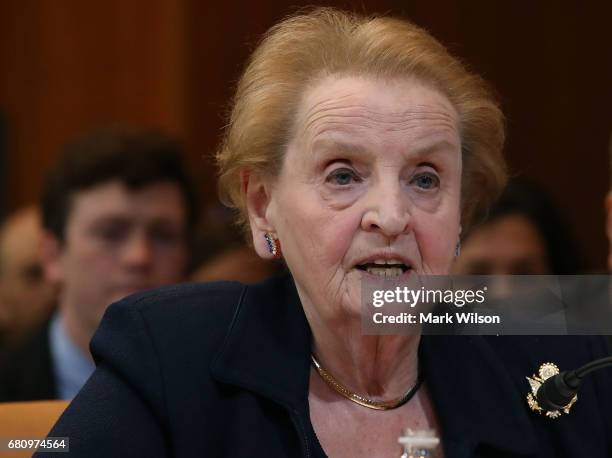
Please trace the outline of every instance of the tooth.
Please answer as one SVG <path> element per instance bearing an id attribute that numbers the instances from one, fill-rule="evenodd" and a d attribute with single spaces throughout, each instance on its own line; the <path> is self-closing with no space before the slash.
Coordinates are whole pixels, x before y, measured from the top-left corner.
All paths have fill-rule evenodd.
<path id="1" fill-rule="evenodd" d="M 387 276 L 389 277 L 393 277 L 397 276 L 401 274 L 401 270 L 402 269 L 394 268 L 388 268 L 387 271 Z M 398 269 L 400 272 L 400 273 L 398 273 Z"/>
<path id="2" fill-rule="evenodd" d="M 382 259 L 377 259 L 371 262 L 373 263 L 371 264 L 384 265 L 403 264 L 402 260 L 398 259 L 386 259 L 388 260 Z"/>
<path id="3" fill-rule="evenodd" d="M 368 273 L 375 275 L 382 276 L 386 276 L 386 268 L 372 267 L 368 267 L 367 269 Z"/>
<path id="4" fill-rule="evenodd" d="M 393 267 L 382 268 L 380 267 L 368 267 L 367 272 L 371 274 L 376 275 L 383 277 L 394 277 L 402 275 L 403 272 L 401 268 Z"/>

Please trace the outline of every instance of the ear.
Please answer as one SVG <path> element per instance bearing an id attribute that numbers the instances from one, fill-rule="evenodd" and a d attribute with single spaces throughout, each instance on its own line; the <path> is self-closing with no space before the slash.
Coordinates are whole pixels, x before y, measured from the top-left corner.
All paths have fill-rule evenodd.
<path id="1" fill-rule="evenodd" d="M 272 185 L 260 172 L 246 170 L 241 172 L 241 189 L 245 199 L 248 216 L 253 239 L 253 244 L 256 251 L 261 258 L 270 259 L 274 257 L 270 251 L 264 236 L 269 233 L 276 238 L 276 232 L 273 224 L 270 220 L 271 196 Z"/>
<path id="2" fill-rule="evenodd" d="M 63 280 L 62 253 L 63 251 L 62 244 L 55 235 L 45 230 L 41 238 L 39 249 L 40 257 L 45 277 L 48 281 L 54 284 L 60 284 Z"/>

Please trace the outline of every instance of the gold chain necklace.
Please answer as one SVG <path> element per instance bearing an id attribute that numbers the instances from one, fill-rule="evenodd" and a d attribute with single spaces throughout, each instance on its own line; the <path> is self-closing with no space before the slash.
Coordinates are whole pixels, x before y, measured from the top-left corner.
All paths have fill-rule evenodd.
<path id="1" fill-rule="evenodd" d="M 402 396 L 396 399 L 387 401 L 378 401 L 370 399 L 364 396 L 358 395 L 347 388 L 340 383 L 320 365 L 314 355 L 311 355 L 312 363 L 319 374 L 326 383 L 339 394 L 353 402 L 365 407 L 376 410 L 389 410 L 397 408 L 408 402 L 417 392 L 422 382 L 421 371 L 419 371 L 415 385 Z"/>

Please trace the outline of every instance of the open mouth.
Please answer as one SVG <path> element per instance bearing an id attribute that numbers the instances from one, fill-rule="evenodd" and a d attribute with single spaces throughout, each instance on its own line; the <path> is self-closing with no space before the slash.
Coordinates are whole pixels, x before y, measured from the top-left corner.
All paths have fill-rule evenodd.
<path id="1" fill-rule="evenodd" d="M 364 271 L 372 275 L 383 277 L 397 277 L 412 269 L 410 267 L 400 261 L 392 260 L 377 260 L 369 263 L 361 264 L 356 266 L 357 269 Z"/>

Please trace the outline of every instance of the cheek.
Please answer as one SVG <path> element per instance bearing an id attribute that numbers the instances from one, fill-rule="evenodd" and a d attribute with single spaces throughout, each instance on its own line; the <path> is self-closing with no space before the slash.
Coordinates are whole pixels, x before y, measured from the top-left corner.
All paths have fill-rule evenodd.
<path id="1" fill-rule="evenodd" d="M 115 254 L 106 250 L 98 248 L 98 245 L 88 240 L 73 239 L 71 243 L 64 259 L 63 267 L 67 274 L 73 278 L 90 278 L 95 282 L 103 283 L 101 279 L 113 274 L 115 270 Z"/>
<path id="2" fill-rule="evenodd" d="M 343 265 L 343 262 L 357 233 L 360 226 L 360 215 L 353 211 L 345 210 L 340 212 L 334 213 L 321 225 L 320 234 L 321 242 L 319 250 L 324 250 L 324 254 L 330 265 Z"/>
<path id="3" fill-rule="evenodd" d="M 332 209 L 316 198 L 306 200 L 289 202 L 283 206 L 286 210 L 282 214 L 279 235 L 284 246 L 285 256 L 289 262 L 294 258 L 301 258 L 294 260 L 301 264 L 308 263 L 316 270 L 334 268 L 341 265 L 355 235 L 360 223 L 359 215 L 350 209 L 340 210 Z"/>
<path id="4" fill-rule="evenodd" d="M 457 211 L 449 211 L 439 215 L 423 214 L 422 213 L 415 224 L 415 236 L 423 265 L 429 273 L 436 274 L 447 274 L 453 261 L 459 233 L 459 215 Z"/>

